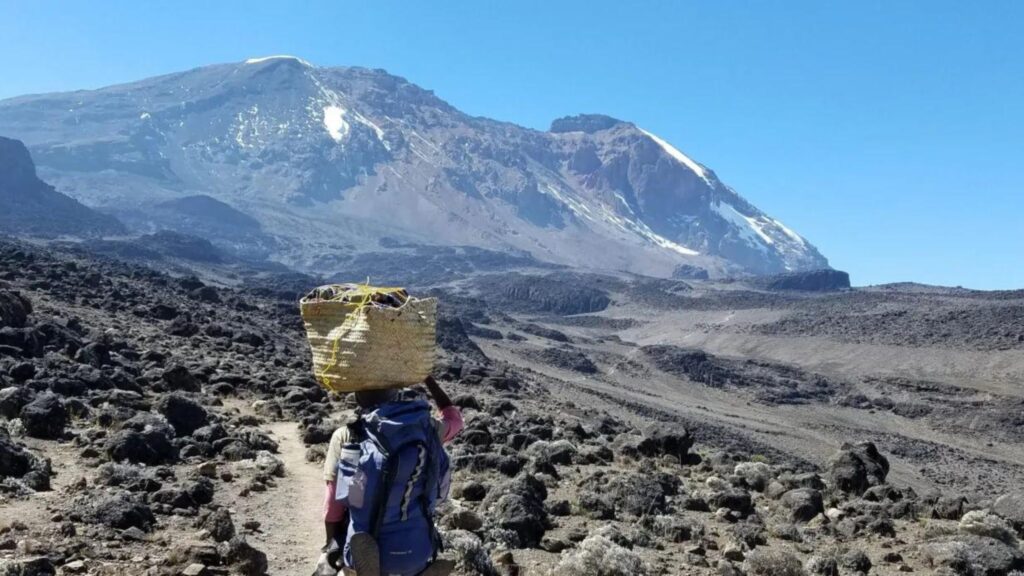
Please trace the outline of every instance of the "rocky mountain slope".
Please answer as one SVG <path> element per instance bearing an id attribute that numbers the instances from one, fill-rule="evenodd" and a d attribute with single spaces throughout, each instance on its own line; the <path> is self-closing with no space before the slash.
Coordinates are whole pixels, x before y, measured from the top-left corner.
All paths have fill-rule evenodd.
<path id="1" fill-rule="evenodd" d="M 382 237 L 414 244 L 468 246 L 531 256 L 550 263 L 669 276 L 679 268 L 687 275 L 729 275 L 825 268 L 828 262 L 808 241 L 749 203 L 706 168 L 659 137 L 632 124 L 604 116 L 588 115 L 558 119 L 546 133 L 464 114 L 421 87 L 377 69 L 317 67 L 295 57 L 272 57 L 200 68 L 99 90 L 19 97 L 0 102 L 0 131 L 25 140 L 47 179 L 82 201 L 122 218 L 136 230 L 149 233 L 165 228 L 209 238 L 219 245 L 269 257 L 304 270 L 338 271 L 338 257 L 378 249 Z"/>
<path id="2" fill-rule="evenodd" d="M 772 319 L 757 310 L 819 309 L 858 317 L 871 307 L 914 306 L 918 292 L 772 293 L 661 280 L 579 277 L 560 271 L 543 280 L 523 274 L 481 276 L 436 288 L 442 298 L 437 375 L 465 413 L 467 428 L 449 447 L 455 472 L 453 494 L 438 516 L 448 556 L 457 562 L 456 575 L 635 576 L 694 574 L 745 576 L 919 574 L 1008 576 L 1024 570 L 1024 494 L 1020 494 L 1020 389 L 1011 396 L 973 395 L 955 386 L 904 379 L 876 382 L 851 374 L 845 378 L 777 362 L 729 358 L 668 342 L 653 346 L 658 321 L 678 325 L 684 314 L 696 332 L 720 333 Z M 331 433 L 350 402 L 325 393 L 312 379 L 294 292 L 267 287 L 226 288 L 74 252 L 0 241 L 0 575 L 306 575 L 320 547 L 320 461 Z M 931 293 L 924 293 L 923 312 L 955 306 L 961 314 L 997 325 L 996 313 L 1013 314 L 1021 293 Z M 934 342 L 948 364 L 965 333 Z M 1014 363 L 999 339 L 991 364 Z M 887 331 L 916 329 L 912 317 L 888 323 Z M 918 465 L 932 485 L 908 485 Z M 934 443 L 912 438 L 932 426 Z"/>
<path id="3" fill-rule="evenodd" d="M 113 217 L 95 212 L 77 201 L 59 192 L 36 176 L 36 168 L 28 151 L 22 142 L 0 136 L 0 232 L 12 235 L 38 236 L 51 238 L 66 235 L 88 237 L 125 233 L 126 229 Z"/>

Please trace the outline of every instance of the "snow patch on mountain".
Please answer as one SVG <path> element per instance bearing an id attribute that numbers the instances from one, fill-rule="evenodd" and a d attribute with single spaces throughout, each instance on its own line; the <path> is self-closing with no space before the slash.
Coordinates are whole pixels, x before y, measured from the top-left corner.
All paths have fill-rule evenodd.
<path id="1" fill-rule="evenodd" d="M 632 217 L 627 217 L 617 213 L 613 208 L 603 203 L 596 206 L 591 206 L 584 200 L 569 192 L 561 192 L 554 185 L 546 184 L 540 188 L 541 192 L 552 196 L 577 216 L 592 223 L 598 223 L 594 216 L 600 214 L 602 221 L 613 226 L 628 235 L 639 237 L 648 243 L 683 256 L 696 256 L 700 253 L 668 239 L 656 233 L 645 223 L 637 218 L 623 197 L 617 193 L 616 196 Z"/>
<path id="2" fill-rule="evenodd" d="M 371 129 L 375 134 L 378 140 L 383 144 L 386 149 L 390 151 L 390 146 L 386 140 L 384 130 L 379 126 L 361 114 L 355 111 L 351 112 L 355 120 Z"/>
<path id="3" fill-rule="evenodd" d="M 351 125 L 345 120 L 346 116 L 357 123 L 361 124 L 373 131 L 378 141 L 380 141 L 386 150 L 390 151 L 391 147 L 386 139 L 384 129 L 362 114 L 355 110 L 351 110 L 341 105 L 344 99 L 342 94 L 325 86 L 314 74 L 306 74 L 321 96 L 314 105 L 323 105 L 323 123 L 334 142 L 340 142 L 351 132 Z"/>
<path id="4" fill-rule="evenodd" d="M 699 252 L 686 247 L 675 242 L 669 240 L 651 230 L 644 222 L 630 222 L 638 229 L 638 233 L 643 237 L 660 247 L 677 253 L 684 256 L 696 256 L 700 254 Z"/>
<path id="5" fill-rule="evenodd" d="M 323 122 L 326 129 L 332 139 L 336 142 L 341 142 L 349 133 L 350 127 L 344 118 L 347 111 L 339 106 L 326 106 L 323 110 Z"/>
<path id="6" fill-rule="evenodd" d="M 245 64 L 249 65 L 258 64 L 273 60 L 292 60 L 298 62 L 303 65 L 308 67 L 312 67 L 311 63 L 295 56 L 287 55 L 274 55 L 263 57 L 246 59 Z"/>
<path id="7" fill-rule="evenodd" d="M 806 241 L 799 235 L 784 225 L 783 223 L 776 219 L 765 217 L 769 220 L 780 230 L 788 237 L 802 246 L 806 246 Z"/>
<path id="8" fill-rule="evenodd" d="M 554 186 L 547 184 L 540 188 L 541 192 L 550 194 L 577 216 L 584 219 L 592 221 L 591 210 L 586 204 L 573 196 L 567 194 L 563 194 Z"/>
<path id="9" fill-rule="evenodd" d="M 746 216 L 738 211 L 735 207 L 726 202 L 719 200 L 711 204 L 711 209 L 732 226 L 749 245 L 765 250 L 767 245 L 773 244 L 772 239 L 766 234 L 761 226 L 755 218 Z"/>
<path id="10" fill-rule="evenodd" d="M 713 186 L 703 167 L 691 159 L 666 141 L 654 134 L 641 128 L 640 131 L 657 143 L 665 152 L 694 172 L 710 186 Z"/>

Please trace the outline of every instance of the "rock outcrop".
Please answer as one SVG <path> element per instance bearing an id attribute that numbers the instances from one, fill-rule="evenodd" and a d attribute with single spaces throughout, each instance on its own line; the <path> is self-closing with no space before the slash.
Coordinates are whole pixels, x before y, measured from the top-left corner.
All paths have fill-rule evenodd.
<path id="1" fill-rule="evenodd" d="M 114 218 L 97 212 L 58 191 L 38 178 L 34 164 L 28 150 L 21 141 L 0 137 L 0 233 L 46 237 L 72 236 L 87 237 L 124 233 L 126 229 Z"/>

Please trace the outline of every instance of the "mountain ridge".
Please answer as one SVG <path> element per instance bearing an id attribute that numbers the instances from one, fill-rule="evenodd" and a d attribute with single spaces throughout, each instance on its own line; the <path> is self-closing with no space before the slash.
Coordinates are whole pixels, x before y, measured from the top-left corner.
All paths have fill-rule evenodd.
<path id="1" fill-rule="evenodd" d="M 359 254 L 386 237 L 427 245 L 462 245 L 530 253 L 540 260 L 564 265 L 669 276 L 681 263 L 707 270 L 714 276 L 775 273 L 828 267 L 828 262 L 810 243 L 742 198 L 711 170 L 652 133 L 625 121 L 595 114 L 557 118 L 547 132 L 465 114 L 424 88 L 383 71 L 356 67 L 321 68 L 297 58 L 278 56 L 202 67 L 91 91 L 29 96 L 0 101 L 0 130 L 26 139 L 46 176 L 81 200 L 115 215 L 131 213 L 130 226 L 143 231 L 165 228 L 191 233 L 155 206 L 184 197 L 206 195 L 258 221 L 268 241 L 260 244 L 267 257 L 313 271 L 337 260 L 336 254 Z M 237 244 L 237 235 L 208 231 L 215 244 Z"/>
<path id="2" fill-rule="evenodd" d="M 97 213 L 38 178 L 35 165 L 28 150 L 22 142 L 0 136 L 0 232 L 51 238 L 69 234 L 88 237 L 125 233 L 125 227 L 113 217 Z"/>

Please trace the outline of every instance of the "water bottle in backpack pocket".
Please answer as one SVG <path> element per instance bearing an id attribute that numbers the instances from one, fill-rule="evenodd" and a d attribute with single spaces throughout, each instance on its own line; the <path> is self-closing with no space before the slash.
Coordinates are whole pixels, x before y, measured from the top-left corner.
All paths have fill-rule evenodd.
<path id="1" fill-rule="evenodd" d="M 336 489 L 335 496 L 336 500 L 341 501 L 351 508 L 362 508 L 364 499 L 366 483 L 365 473 L 360 469 L 361 448 L 359 443 L 348 443 L 342 449 L 338 464 L 336 478 Z"/>

